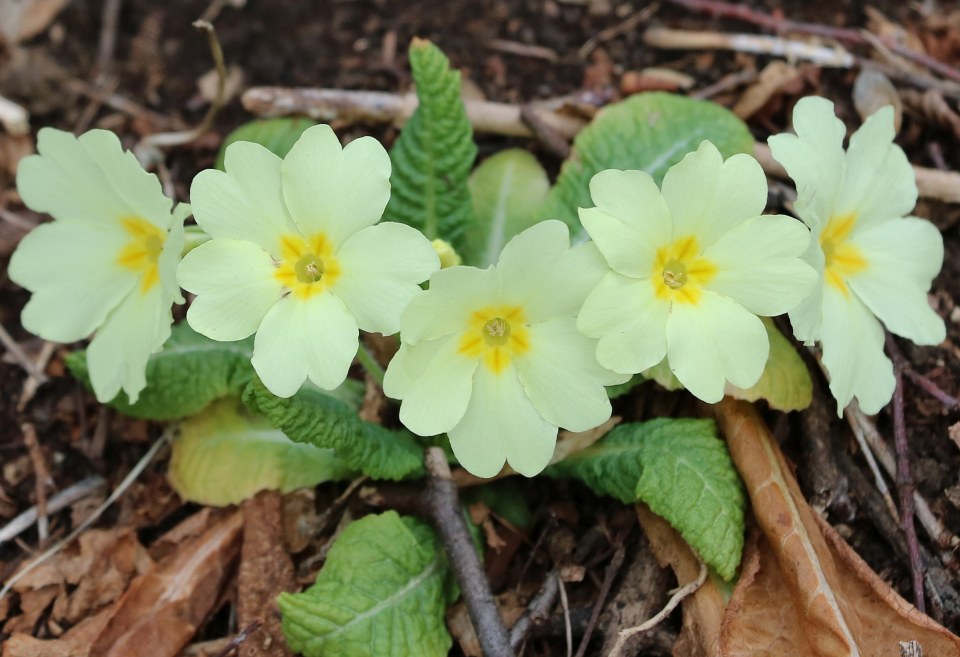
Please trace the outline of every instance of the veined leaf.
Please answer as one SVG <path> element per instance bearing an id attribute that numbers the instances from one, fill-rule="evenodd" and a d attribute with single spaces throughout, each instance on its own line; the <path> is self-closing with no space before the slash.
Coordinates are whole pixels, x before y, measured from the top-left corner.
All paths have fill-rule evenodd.
<path id="1" fill-rule="evenodd" d="M 549 188 L 549 183 L 546 172 L 530 151 L 514 148 L 502 151 L 486 159 L 474 170 L 469 179 L 469 187 L 473 203 L 475 219 L 467 231 L 463 255 L 465 263 L 483 268 L 496 263 L 503 247 L 511 238 L 538 221 L 538 213 L 546 198 Z"/>
<path id="2" fill-rule="evenodd" d="M 265 147 L 279 157 L 283 159 L 305 130 L 318 124 L 311 119 L 300 117 L 281 117 L 251 121 L 244 124 L 232 131 L 224 140 L 218 152 L 215 167 L 224 171 L 224 160 L 226 148 L 231 144 L 238 141 L 245 141 L 257 143 Z"/>
<path id="3" fill-rule="evenodd" d="M 215 400 L 231 394 L 239 394 L 251 379 L 253 370 L 250 360 L 253 350 L 253 338 L 235 342 L 217 342 L 193 331 L 185 321 L 173 326 L 170 336 L 161 351 L 151 356 L 146 369 L 147 386 L 141 393 L 136 404 L 130 405 L 123 391 L 107 405 L 126 415 L 149 420 L 169 420 L 181 418 L 199 411 Z M 67 356 L 66 363 L 74 376 L 90 387 L 85 351 L 76 351 Z"/>
<path id="4" fill-rule="evenodd" d="M 646 422 L 620 425 L 595 444 L 548 469 L 547 474 L 579 478 L 598 494 L 611 495 L 626 503 L 642 501 L 679 531 L 686 541 L 725 579 L 731 580 L 740 561 L 743 545 L 745 501 L 739 477 L 724 443 L 717 438 L 715 424 L 710 420 L 661 418 Z"/>
<path id="5" fill-rule="evenodd" d="M 451 243 L 459 251 L 464 247 L 465 231 L 474 218 L 467 180 L 477 151 L 461 97 L 460 72 L 450 69 L 448 60 L 438 48 L 427 40 L 415 38 L 411 43 L 409 56 L 419 104 L 391 149 L 390 155 L 393 169 L 391 177 L 391 197 L 384 214 L 384 220 L 406 223 L 420 230 L 430 239 L 441 238 Z"/>
<path id="6" fill-rule="evenodd" d="M 222 506 L 239 503 L 263 490 L 277 490 L 284 493 L 301 488 L 312 487 L 320 483 L 349 478 L 355 474 L 329 449 L 320 449 L 311 445 L 292 442 L 280 431 L 271 427 L 266 419 L 252 415 L 234 398 L 219 401 L 181 423 L 179 434 L 173 444 L 168 477 L 173 488 L 183 499 L 207 505 Z"/>
<path id="7" fill-rule="evenodd" d="M 423 451 L 408 432 L 390 430 L 378 425 L 361 420 L 350 406 L 328 393 L 307 384 L 292 398 L 280 398 L 269 392 L 259 379 L 254 379 L 244 392 L 244 401 L 250 409 L 263 415 L 277 428 L 294 441 L 332 449 L 352 469 L 378 479 L 396 480 L 423 475 Z"/>
<path id="8" fill-rule="evenodd" d="M 706 140 L 711 141 L 726 159 L 737 153 L 752 153 L 753 139 L 746 125 L 730 111 L 714 103 L 661 92 L 650 92 L 636 95 L 602 109 L 590 124 L 576 137 L 571 155 L 563 165 L 559 176 L 540 214 L 542 218 L 556 218 L 567 222 L 574 236 L 582 232 L 578 217 L 578 208 L 594 207 L 589 192 L 589 181 L 597 173 L 605 169 L 640 170 L 647 172 L 659 184 L 667 170 Z M 584 232 L 579 239 L 587 239 Z"/>
<path id="9" fill-rule="evenodd" d="M 281 594 L 278 599 L 285 637 L 292 650 L 308 657 L 340 655 L 355 657 L 445 657 L 453 643 L 443 620 L 446 606 L 455 599 L 456 593 L 443 552 L 431 528 L 423 522 L 389 512 L 379 515 L 370 515 L 349 524 L 333 545 L 314 585 L 300 594 Z"/>

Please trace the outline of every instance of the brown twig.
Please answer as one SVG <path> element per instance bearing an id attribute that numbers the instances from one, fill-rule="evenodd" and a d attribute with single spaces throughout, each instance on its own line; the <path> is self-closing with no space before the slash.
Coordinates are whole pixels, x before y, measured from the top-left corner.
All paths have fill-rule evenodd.
<path id="1" fill-rule="evenodd" d="M 41 543 L 45 542 L 48 537 L 49 522 L 47 512 L 47 487 L 54 484 L 37 438 L 36 430 L 32 423 L 27 422 L 21 425 L 24 442 L 28 450 L 28 454 L 34 470 L 38 536 Z"/>
<path id="2" fill-rule="evenodd" d="M 914 522 L 914 496 L 915 486 L 910 466 L 909 455 L 904 416 L 904 403 L 902 371 L 895 365 L 894 370 L 896 385 L 893 397 L 893 418 L 896 459 L 896 477 L 899 494 L 900 524 L 904 531 L 908 549 L 909 561 L 915 606 L 921 613 L 926 613 L 923 589 L 923 565 L 920 558 L 920 549 Z M 890 339 L 888 334 L 888 344 Z"/>
<path id="3" fill-rule="evenodd" d="M 906 359 L 896 342 L 888 335 L 886 345 L 891 358 L 900 371 L 925 392 L 942 403 L 948 409 L 954 409 L 960 406 L 960 401 L 943 390 L 935 383 L 925 376 L 915 371 L 912 366 Z"/>
<path id="4" fill-rule="evenodd" d="M 604 577 L 594 605 L 589 621 L 582 637 L 576 653 L 576 657 L 584 656 L 600 615 L 601 610 L 608 596 L 614 580 L 622 567 L 626 554 L 625 544 L 621 541 L 605 571 Z"/>
<path id="5" fill-rule="evenodd" d="M 240 630 L 240 632 L 229 641 L 220 652 L 217 653 L 215 657 L 229 657 L 237 653 L 240 646 L 256 631 L 264 624 L 263 618 L 257 618 Z"/>
<path id="6" fill-rule="evenodd" d="M 541 118 L 540 114 L 530 103 L 523 103 L 521 107 L 521 119 L 530 129 L 536 138 L 554 155 L 562 159 L 569 157 L 571 150 L 569 140 Z"/>
<path id="7" fill-rule="evenodd" d="M 773 32 L 782 33 L 794 33 L 825 37 L 855 45 L 873 45 L 860 29 L 839 28 L 775 17 L 752 9 L 747 5 L 724 2 L 717 0 L 668 0 L 673 4 L 721 18 L 730 18 L 749 23 Z M 949 79 L 960 82 L 960 71 L 927 55 L 881 37 L 877 37 L 884 46 L 899 56 L 921 65 Z"/>
<path id="8" fill-rule="evenodd" d="M 550 48 L 503 39 L 491 39 L 486 42 L 486 47 L 491 50 L 519 56 L 540 59 L 553 63 L 559 62 L 559 57 L 555 50 Z"/>
<path id="9" fill-rule="evenodd" d="M 428 506 L 458 581 L 479 641 L 486 657 L 513 657 L 514 652 L 487 579 L 467 527 L 443 449 L 431 447 L 426 450 L 425 465 L 428 474 L 427 489 Z"/>
<path id="10" fill-rule="evenodd" d="M 529 631 L 534 627 L 548 618 L 557 600 L 559 593 L 559 574 L 558 570 L 552 570 L 547 576 L 541 588 L 529 604 L 525 612 L 514 624 L 511 628 L 509 638 L 511 646 L 515 651 L 519 650 Z"/>
<path id="11" fill-rule="evenodd" d="M 633 31 L 637 26 L 653 17 L 660 10 L 660 1 L 654 1 L 637 11 L 620 23 L 599 32 L 587 40 L 577 51 L 577 56 L 584 61 L 596 47 L 625 33 Z"/>
<path id="12" fill-rule="evenodd" d="M 82 480 L 62 490 L 47 501 L 47 514 L 54 514 L 64 509 L 104 487 L 107 483 L 101 476 L 93 476 Z M 12 540 L 25 531 L 39 519 L 39 508 L 35 505 L 17 516 L 4 526 L 0 528 L 0 545 Z"/>
<path id="13" fill-rule="evenodd" d="M 98 75 L 103 75 L 111 68 L 115 52 L 117 28 L 122 0 L 105 0 L 103 7 L 101 21 L 101 30 L 97 49 L 96 68 Z"/>

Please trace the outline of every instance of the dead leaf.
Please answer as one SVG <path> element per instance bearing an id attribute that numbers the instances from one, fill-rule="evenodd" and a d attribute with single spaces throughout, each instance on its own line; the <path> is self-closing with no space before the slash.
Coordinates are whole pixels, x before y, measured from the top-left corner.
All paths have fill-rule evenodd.
<path id="1" fill-rule="evenodd" d="M 100 612 L 83 620 L 58 638 L 53 640 L 41 640 L 25 634 L 14 634 L 3 645 L 2 657 L 88 657 L 93 640 L 102 630 L 108 621 L 112 612 L 112 608 L 105 608 Z"/>
<path id="2" fill-rule="evenodd" d="M 42 32 L 70 2 L 67 0 L 0 0 L 0 33 L 8 43 L 15 44 L 28 39 Z"/>
<path id="3" fill-rule="evenodd" d="M 773 60 L 761 71 L 756 81 L 751 84 L 743 93 L 733 108 L 733 112 L 742 119 L 748 119 L 769 103 L 771 99 L 786 87 L 793 84 L 802 78 L 800 71 L 793 66 L 781 60 Z"/>
<path id="4" fill-rule="evenodd" d="M 888 78 L 882 72 L 865 68 L 858 74 L 854 84 L 852 94 L 854 105 L 860 117 L 864 121 L 871 115 L 882 107 L 889 105 L 894 108 L 894 122 L 895 132 L 899 133 L 902 121 L 903 105 L 901 98 L 897 90 Z"/>
<path id="5" fill-rule="evenodd" d="M 32 634 L 40 618 L 60 591 L 60 587 L 55 585 L 49 585 L 26 591 L 20 595 L 20 615 L 10 618 L 3 627 L 3 631 L 7 633 L 25 633 Z"/>
<path id="6" fill-rule="evenodd" d="M 794 654 L 828 657 L 891 654 L 899 640 L 916 639 L 929 653 L 945 657 L 960 656 L 960 639 L 906 602 L 874 573 L 831 528 L 821 521 L 808 506 L 776 442 L 753 405 L 727 398 L 715 406 L 718 424 L 726 438 L 730 452 L 745 484 L 762 536 L 756 544 L 758 569 L 741 577 L 723 621 L 718 654 L 724 657 Z"/>
<path id="7" fill-rule="evenodd" d="M 948 430 L 948 434 L 950 438 L 956 445 L 960 450 L 960 421 L 950 426 Z"/>
<path id="8" fill-rule="evenodd" d="M 294 567 L 291 559 L 282 541 L 282 526 L 281 495 L 275 491 L 262 491 L 242 504 L 244 525 L 238 581 L 237 614 L 239 627 L 245 627 L 258 618 L 263 620 L 264 624 L 259 630 L 250 635 L 244 643 L 243 652 L 244 657 L 289 657 L 291 654 L 284 641 L 276 599 L 281 592 L 292 592 L 296 590 Z"/>
<path id="9" fill-rule="evenodd" d="M 455 638 L 459 647 L 466 657 L 483 657 L 483 652 L 465 604 L 462 600 L 446 610 L 446 623 L 451 635 Z M 530 596 L 522 596 L 514 591 L 508 591 L 496 596 L 496 603 L 505 626 L 510 629 L 526 610 L 526 599 Z"/>
<path id="10" fill-rule="evenodd" d="M 238 512 L 211 526 L 201 535 L 180 545 L 179 549 L 160 562 L 153 570 L 134 580 L 125 594 L 115 603 L 112 616 L 93 644 L 90 653 L 91 657 L 175 657 L 212 612 L 239 553 L 243 516 Z"/>

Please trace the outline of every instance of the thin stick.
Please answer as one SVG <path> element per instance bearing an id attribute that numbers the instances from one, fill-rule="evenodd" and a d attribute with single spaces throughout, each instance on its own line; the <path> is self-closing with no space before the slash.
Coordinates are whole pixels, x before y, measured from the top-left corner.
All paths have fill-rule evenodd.
<path id="1" fill-rule="evenodd" d="M 263 618 L 256 618 L 245 627 L 235 636 L 231 639 L 215 657 L 228 657 L 237 653 L 238 650 L 247 639 L 264 624 Z"/>
<path id="2" fill-rule="evenodd" d="M 586 41 L 577 51 L 577 56 L 584 61 L 590 53 L 599 45 L 628 32 L 632 32 L 637 26 L 649 20 L 660 8 L 660 2 L 654 1 L 636 12 L 619 24 L 601 31 Z"/>
<path id="3" fill-rule="evenodd" d="M 888 335 L 886 342 L 887 349 L 895 365 L 909 378 L 925 392 L 942 403 L 948 409 L 953 409 L 960 406 L 960 401 L 947 393 L 931 380 L 915 371 L 905 357 L 894 339 Z"/>
<path id="4" fill-rule="evenodd" d="M 95 475 L 82 480 L 61 491 L 47 501 L 47 514 L 54 514 L 68 507 L 95 492 L 107 484 L 103 478 Z M 0 529 L 0 546 L 15 538 L 25 531 L 37 521 L 39 516 L 39 508 L 35 505 L 21 513 Z"/>
<path id="5" fill-rule="evenodd" d="M 618 657 L 624 645 L 630 638 L 655 626 L 663 620 L 685 599 L 697 591 L 706 580 L 708 573 L 708 568 L 700 557 L 696 555 L 700 565 L 700 570 L 696 580 L 676 590 L 664 608 L 653 617 L 639 626 L 625 629 L 619 632 L 617 640 L 608 656 L 609 657 Z"/>
<path id="6" fill-rule="evenodd" d="M 899 522 L 899 513 L 885 480 L 878 466 L 872 450 L 866 440 L 863 429 L 858 422 L 854 419 L 852 409 L 857 403 L 854 399 L 844 412 L 844 416 L 851 428 L 870 470 L 873 475 L 876 488 L 880 493 L 892 517 Z"/>
<path id="7" fill-rule="evenodd" d="M 584 657 L 593 632 L 596 626 L 602 607 L 606 600 L 616 576 L 623 564 L 626 551 L 625 546 L 622 542 L 617 548 L 607 568 L 595 603 L 589 620 L 577 650 L 576 657 Z"/>
<path id="8" fill-rule="evenodd" d="M 41 371 L 37 371 L 36 365 L 27 355 L 20 346 L 0 323 L 0 342 L 28 375 L 36 376 L 39 379 L 46 381 L 46 375 Z"/>
<path id="9" fill-rule="evenodd" d="M 531 628 L 548 617 L 556 602 L 559 592 L 559 574 L 557 570 L 552 570 L 547 576 L 541 588 L 529 604 L 525 612 L 514 624 L 511 628 L 509 638 L 511 646 L 515 651 L 519 650 Z"/>
<path id="10" fill-rule="evenodd" d="M 32 423 L 27 422 L 21 425 L 23 436 L 34 471 L 37 515 L 38 537 L 41 544 L 47 541 L 48 535 L 47 487 L 52 485 L 53 481 L 38 441 L 36 430 Z"/>
<path id="11" fill-rule="evenodd" d="M 567 657 L 571 657 L 572 651 L 572 627 L 571 623 L 569 603 L 564 583 L 562 579 L 558 579 L 558 584 L 562 608 L 564 617 L 566 652 Z"/>
<path id="12" fill-rule="evenodd" d="M 920 549 L 914 522 L 914 496 L 915 486 L 910 466 L 904 416 L 903 378 L 900 369 L 895 367 L 894 371 L 896 382 L 893 398 L 893 417 L 894 433 L 897 461 L 897 473 L 896 477 L 899 491 L 900 513 L 900 523 L 906 538 L 915 605 L 921 613 L 926 613 L 923 586 L 923 576 L 924 570 L 920 555 Z"/>
<path id="13" fill-rule="evenodd" d="M 780 18 L 753 10 L 746 5 L 729 3 L 716 0 L 669 0 L 674 4 L 695 11 L 707 13 L 716 17 L 731 18 L 759 26 L 770 31 L 796 33 L 827 37 L 855 45 L 872 45 L 860 29 L 838 28 Z M 902 57 L 924 66 L 945 77 L 960 82 L 960 71 L 923 53 L 881 37 L 876 37 L 885 47 Z"/>
<path id="14" fill-rule="evenodd" d="M 173 430 L 168 428 L 155 442 L 106 500 L 89 516 L 68 535 L 17 572 L 8 580 L 0 591 L 0 601 L 7 594 L 18 581 L 54 556 L 99 519 L 104 512 L 123 495 L 161 450 L 169 441 Z"/>
<path id="15" fill-rule="evenodd" d="M 115 50 L 118 19 L 120 12 L 122 0 L 105 0 L 102 13 L 100 38 L 99 39 L 96 62 L 96 68 L 99 75 L 103 75 L 111 68 Z"/>
<path id="16" fill-rule="evenodd" d="M 17 409 L 20 413 L 25 409 L 28 403 L 32 400 L 40 386 L 49 380 L 45 373 L 46 366 L 56 349 L 56 344 L 49 341 L 45 341 L 34 363 L 34 371 L 29 373 L 21 389 L 21 395 L 17 405 Z"/>
<path id="17" fill-rule="evenodd" d="M 447 461 L 442 448 L 431 447 L 426 450 L 425 465 L 428 474 L 427 489 L 427 502 L 432 516 L 456 575 L 480 644 L 486 657 L 513 657 L 514 653 L 487 579 L 466 525 Z"/>

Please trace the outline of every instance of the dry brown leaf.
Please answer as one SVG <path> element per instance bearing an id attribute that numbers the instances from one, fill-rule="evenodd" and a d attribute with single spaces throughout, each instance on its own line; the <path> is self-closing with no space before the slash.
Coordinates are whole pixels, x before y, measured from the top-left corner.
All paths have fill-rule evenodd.
<path id="1" fill-rule="evenodd" d="M 69 0 L 0 0 L 0 34 L 7 42 L 15 44 L 35 36 L 43 31 L 69 3 Z"/>
<path id="2" fill-rule="evenodd" d="M 9 619 L 3 627 L 3 631 L 7 633 L 33 633 L 40 618 L 47 608 L 54 600 L 60 591 L 60 587 L 55 585 L 49 585 L 23 592 L 20 596 L 20 614 Z"/>
<path id="3" fill-rule="evenodd" d="M 864 67 L 860 72 L 855 81 L 852 94 L 854 105 L 860 117 L 864 122 L 871 115 L 882 107 L 889 105 L 894 108 L 894 124 L 895 132 L 899 133 L 902 121 L 902 114 L 903 110 L 901 98 L 897 90 L 884 73 Z"/>
<path id="4" fill-rule="evenodd" d="M 292 592 L 296 590 L 294 567 L 291 558 L 283 544 L 281 496 L 277 491 L 262 491 L 242 505 L 244 525 L 238 581 L 237 609 L 238 627 L 246 627 L 257 619 L 262 619 L 264 624 L 259 630 L 250 635 L 244 643 L 243 652 L 244 657 L 287 657 L 291 654 L 284 641 L 276 599 L 281 592 Z"/>
<path id="5" fill-rule="evenodd" d="M 92 646 L 90 653 L 91 657 L 175 657 L 188 642 L 213 610 L 238 555 L 243 518 L 241 513 L 237 512 L 208 528 L 202 535 L 181 544 L 178 550 L 164 559 L 150 572 L 134 580 L 125 594 L 115 603 L 111 618 Z"/>
<path id="6" fill-rule="evenodd" d="M 696 593 L 682 601 L 683 621 L 681 632 L 673 649 L 673 654 L 678 657 L 706 657 L 715 655 L 726 602 L 722 593 L 714 581 L 709 577 Z M 646 505 L 641 503 L 636 505 L 637 517 L 650 543 L 652 552 L 662 567 L 670 566 L 681 585 L 696 580 L 700 569 L 700 563 L 688 544 L 669 523 L 652 512 Z"/>
<path id="7" fill-rule="evenodd" d="M 746 120 L 755 114 L 786 86 L 791 85 L 801 79 L 802 75 L 797 68 L 781 60 L 775 60 L 766 65 L 757 78 L 743 93 L 733 108 L 733 112 L 742 119 Z"/>
<path id="8" fill-rule="evenodd" d="M 757 542 L 758 555 L 745 561 L 757 560 L 759 568 L 742 576 L 724 618 L 718 654 L 724 657 L 786 654 L 781 646 L 789 646 L 787 653 L 826 657 L 895 654 L 897 641 L 916 639 L 928 653 L 944 657 L 960 656 L 960 639 L 911 606 L 877 576 L 834 531 L 819 520 L 806 503 L 779 447 L 753 405 L 727 398 L 715 407 L 718 423 L 727 440 L 729 450 L 745 484 L 763 538 Z"/>
<path id="9" fill-rule="evenodd" d="M 2 657 L 88 657 L 93 640 L 102 631 L 112 614 L 112 608 L 105 608 L 98 613 L 85 619 L 70 629 L 56 640 L 40 640 L 26 634 L 14 634 L 3 645 Z"/>
<path id="10" fill-rule="evenodd" d="M 483 652 L 465 604 L 462 600 L 448 609 L 445 616 L 448 629 L 462 651 L 466 657 L 483 657 Z M 522 596 L 514 591 L 508 591 L 496 596 L 496 602 L 505 626 L 509 628 L 513 626 L 526 610 L 525 601 L 526 596 Z"/>
<path id="11" fill-rule="evenodd" d="M 956 137 L 960 139 L 960 114 L 952 108 L 938 91 L 931 89 L 924 92 L 913 90 L 903 90 L 903 100 L 911 111 L 918 115 L 924 120 L 929 123 L 952 131 Z"/>

